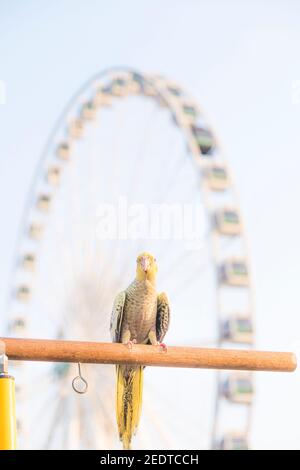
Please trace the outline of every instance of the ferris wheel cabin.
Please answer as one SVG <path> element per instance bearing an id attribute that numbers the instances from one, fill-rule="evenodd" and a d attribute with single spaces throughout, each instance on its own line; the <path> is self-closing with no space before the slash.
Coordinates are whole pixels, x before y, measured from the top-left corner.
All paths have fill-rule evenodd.
<path id="1" fill-rule="evenodd" d="M 211 165 L 205 169 L 204 175 L 210 189 L 214 191 L 224 191 L 229 188 L 230 184 L 230 181 L 229 176 L 227 171 L 226 166 L 213 164 Z"/>
<path id="2" fill-rule="evenodd" d="M 215 142 L 214 137 L 210 130 L 204 128 L 199 126 L 192 126 L 192 131 L 202 155 L 211 155 L 215 147 Z"/>
<path id="3" fill-rule="evenodd" d="M 84 125 L 83 120 L 79 118 L 75 118 L 69 125 L 68 131 L 70 136 L 75 139 L 80 138 L 83 136 L 84 130 Z"/>
<path id="4" fill-rule="evenodd" d="M 248 445 L 248 441 L 246 435 L 237 433 L 228 433 L 223 436 L 223 437 L 220 442 L 215 448 L 215 449 L 222 450 L 248 450 L 249 446 Z"/>
<path id="5" fill-rule="evenodd" d="M 64 160 L 68 160 L 70 158 L 71 150 L 70 144 L 68 142 L 64 142 L 60 144 L 59 144 L 57 148 L 57 155 L 60 159 Z"/>
<path id="6" fill-rule="evenodd" d="M 23 256 L 22 260 L 22 264 L 23 268 L 30 271 L 34 271 L 36 264 L 36 258 L 34 254 L 32 253 L 27 253 Z"/>
<path id="7" fill-rule="evenodd" d="M 42 238 L 43 234 L 43 230 L 44 230 L 42 225 L 38 223 L 34 222 L 30 225 L 29 230 L 29 237 L 33 240 L 39 240 Z"/>
<path id="8" fill-rule="evenodd" d="M 82 105 L 81 112 L 81 118 L 84 120 L 94 120 L 96 117 L 97 112 L 97 108 L 96 104 L 92 101 L 88 101 Z"/>
<path id="9" fill-rule="evenodd" d="M 254 334 L 252 321 L 249 316 L 236 315 L 232 315 L 223 321 L 221 329 L 221 340 L 234 343 L 249 344 L 253 344 L 254 338 Z"/>
<path id="10" fill-rule="evenodd" d="M 22 302 L 26 302 L 30 300 L 31 294 L 30 288 L 26 285 L 21 285 L 17 288 L 16 295 L 17 299 L 21 301 Z"/>
<path id="11" fill-rule="evenodd" d="M 219 210 L 215 213 L 214 218 L 215 225 L 219 233 L 223 235 L 232 235 L 232 236 L 240 234 L 242 230 L 242 226 L 239 214 L 237 209 L 231 208 L 224 208 Z"/>
<path id="12" fill-rule="evenodd" d="M 231 373 L 221 386 L 221 392 L 224 397 L 230 401 L 234 403 L 241 404 L 251 404 L 253 399 L 254 391 L 252 376 L 250 374 L 242 373 Z"/>
<path id="13" fill-rule="evenodd" d="M 43 194 L 39 196 L 37 202 L 37 208 L 40 210 L 45 212 L 49 210 L 50 208 L 51 202 L 51 198 L 50 196 L 46 194 Z"/>
<path id="14" fill-rule="evenodd" d="M 219 280 L 221 284 L 234 287 L 249 287 L 249 278 L 247 265 L 244 259 L 233 258 L 226 261 L 219 267 Z"/>
<path id="15" fill-rule="evenodd" d="M 103 106 L 110 106 L 112 99 L 112 97 L 109 89 L 107 88 L 102 87 L 98 87 L 98 89 L 97 89 L 94 97 L 93 102 L 96 107 Z"/>
<path id="16" fill-rule="evenodd" d="M 60 179 L 61 173 L 60 168 L 56 166 L 51 166 L 51 167 L 47 169 L 46 176 L 46 181 L 51 185 L 56 186 L 60 183 Z"/>

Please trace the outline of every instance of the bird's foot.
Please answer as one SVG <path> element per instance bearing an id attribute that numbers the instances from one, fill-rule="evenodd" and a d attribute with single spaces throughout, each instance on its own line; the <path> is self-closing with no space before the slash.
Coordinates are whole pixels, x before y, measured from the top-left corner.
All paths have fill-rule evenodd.
<path id="1" fill-rule="evenodd" d="M 126 344 L 126 345 L 130 351 L 132 351 L 133 345 L 134 344 L 138 343 L 137 342 L 136 339 L 132 339 L 134 340 L 129 340 Z"/>
<path id="2" fill-rule="evenodd" d="M 157 342 L 157 344 L 159 347 L 162 353 L 163 352 L 167 352 L 167 348 L 168 349 L 166 344 L 165 343 Z"/>

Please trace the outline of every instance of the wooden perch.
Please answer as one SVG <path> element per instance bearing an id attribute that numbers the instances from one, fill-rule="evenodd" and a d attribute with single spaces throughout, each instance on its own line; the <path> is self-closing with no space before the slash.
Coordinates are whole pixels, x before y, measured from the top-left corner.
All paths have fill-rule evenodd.
<path id="1" fill-rule="evenodd" d="M 271 352 L 248 350 L 238 350 L 188 347 L 168 347 L 167 352 L 161 351 L 159 347 L 144 345 L 134 345 L 131 351 L 126 345 L 115 343 L 106 343 L 75 341 L 28 339 L 0 338 L 6 344 L 6 353 L 11 360 L 62 362 L 106 364 L 140 364 L 148 366 L 194 368 L 263 371 L 291 372 L 296 369 L 297 363 L 295 355 L 289 352 Z"/>

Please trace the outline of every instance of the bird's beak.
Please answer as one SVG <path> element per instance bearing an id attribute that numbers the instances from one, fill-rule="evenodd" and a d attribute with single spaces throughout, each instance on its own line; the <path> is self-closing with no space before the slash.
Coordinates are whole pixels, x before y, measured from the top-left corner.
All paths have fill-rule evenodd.
<path id="1" fill-rule="evenodd" d="M 141 260 L 141 265 L 144 272 L 147 272 L 150 266 L 150 261 L 148 257 L 142 257 Z"/>

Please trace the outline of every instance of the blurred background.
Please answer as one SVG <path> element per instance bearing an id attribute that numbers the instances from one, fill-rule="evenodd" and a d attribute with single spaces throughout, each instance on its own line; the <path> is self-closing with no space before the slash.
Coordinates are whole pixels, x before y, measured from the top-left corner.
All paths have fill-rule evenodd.
<path id="1" fill-rule="evenodd" d="M 57 119 L 68 101 L 92 75 L 115 66 L 120 70 L 136 70 L 142 74 L 160 75 L 180 85 L 199 106 L 220 141 L 238 193 L 234 200 L 243 218 L 254 297 L 255 345 L 256 349 L 297 351 L 300 347 L 300 303 L 298 289 L 300 270 L 298 203 L 300 199 L 299 173 L 300 78 L 299 27 L 300 7 L 297 1 L 258 2 L 175 0 L 162 2 L 79 0 L 15 2 L 1 1 L 0 29 L 1 85 L 0 125 L 0 210 L 3 215 L 0 264 L 2 331 L 9 329 L 12 314 L 31 317 L 25 332 L 29 336 L 79 338 L 106 338 L 110 306 L 116 293 L 133 279 L 136 252 L 144 249 L 142 241 L 130 241 L 129 246 L 110 242 L 101 246 L 100 263 L 86 244 L 87 267 L 73 262 L 82 246 L 77 239 L 87 241 L 94 225 L 98 204 L 108 201 L 113 202 L 125 194 L 131 202 L 203 202 L 203 193 L 189 162 L 180 164 L 185 145 L 178 120 L 172 124 L 165 111 L 144 97 L 127 103 L 101 114 L 75 150 L 77 155 L 91 155 L 89 172 L 82 163 L 70 170 L 75 178 L 62 180 L 57 201 L 52 208 L 46 238 L 37 249 L 40 258 L 31 307 L 19 306 L 14 299 L 16 286 L 26 285 L 19 271 L 18 257 L 34 247 L 26 238 L 26 224 L 32 223 L 35 212 L 34 191 L 44 194 L 44 167 L 39 164 L 42 151 Z M 99 394 L 86 395 L 80 403 L 71 390 L 70 381 L 77 370 L 33 365 L 32 370 L 16 366 L 15 377 L 25 387 L 20 392 L 20 433 L 23 447 L 93 447 L 100 441 L 99 447 L 119 448 L 113 417 L 113 368 L 85 367 Z M 145 408 L 136 447 L 157 448 L 210 448 L 213 424 L 227 431 L 236 412 L 230 404 L 222 416 L 223 398 L 216 398 L 219 411 L 215 414 L 215 397 L 219 392 L 214 372 L 200 371 L 146 371 Z M 168 344 L 215 345 L 219 335 L 213 303 L 216 296 L 211 278 L 213 263 L 208 260 L 203 282 L 195 277 L 206 251 L 206 235 L 203 227 L 203 249 L 195 256 L 176 243 L 148 243 L 146 248 L 157 250 L 163 262 L 159 289 L 167 290 L 174 299 L 173 324 L 167 339 Z M 299 448 L 299 374 L 255 373 L 253 400 L 251 404 L 251 429 L 249 439 L 251 448 Z M 45 154 L 45 162 L 50 165 L 54 147 L 62 141 L 65 125 L 72 123 L 73 107 L 63 116 Z M 90 199 L 87 190 L 95 187 L 92 211 L 83 231 L 78 213 L 68 219 L 64 216 L 81 204 L 80 214 L 86 214 Z M 49 409 L 40 436 L 32 437 L 31 430 L 44 414 L 46 404 Z M 146 191 L 133 170 L 135 166 L 153 182 Z M 170 177 L 168 196 L 161 192 L 164 182 L 162 167 Z M 248 426 L 249 417 L 242 415 L 238 426 Z M 99 293 L 99 284 L 109 296 L 104 301 Z M 175 167 L 164 166 L 167 161 L 174 155 Z M 105 304 L 105 318 L 96 322 L 104 311 L 98 305 Z M 108 271 L 110 280 L 104 288 L 102 282 Z M 34 190 L 28 195 L 34 172 Z M 61 445 L 60 433 L 69 437 Z M 101 388 L 106 380 L 108 385 L 103 396 Z M 69 409 L 64 418 L 58 419 L 64 409 Z M 35 387 L 34 403 L 29 387 Z M 216 445 L 225 444 L 220 434 Z M 89 426 L 96 415 L 95 429 Z M 83 429 L 86 443 L 79 437 Z M 82 103 L 80 93 L 75 104 Z M 98 167 L 95 156 L 100 155 Z"/>

